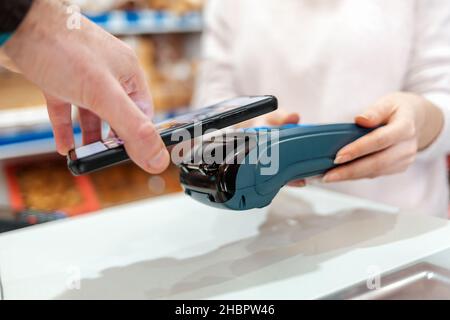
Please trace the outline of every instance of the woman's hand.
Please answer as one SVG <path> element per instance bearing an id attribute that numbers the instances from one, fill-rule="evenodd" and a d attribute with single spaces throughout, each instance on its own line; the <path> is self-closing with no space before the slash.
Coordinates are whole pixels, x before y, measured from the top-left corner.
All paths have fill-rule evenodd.
<path id="1" fill-rule="evenodd" d="M 263 126 L 282 126 L 288 124 L 296 124 L 300 122 L 300 117 L 297 113 L 289 112 L 285 110 L 281 109 L 276 109 L 278 110 L 272 112 L 255 118 L 241 123 L 235 126 L 239 128 L 247 128 Z"/>
<path id="2" fill-rule="evenodd" d="M 327 173 L 323 178 L 324 182 L 334 182 L 368 178 L 372 178 L 404 172 L 415 160 L 417 152 L 426 148 L 434 141 L 441 131 L 443 126 L 443 114 L 439 109 L 426 99 L 418 95 L 410 93 L 395 93 L 381 99 L 364 113 L 355 118 L 356 123 L 362 127 L 371 128 L 380 127 L 367 135 L 341 149 L 336 156 L 335 163 L 341 165 Z"/>
<path id="3" fill-rule="evenodd" d="M 71 103 L 80 107 L 80 123 L 83 133 L 84 144 L 101 139 L 101 119 L 106 121 L 124 142 L 126 149 L 132 160 L 148 172 L 155 173 L 163 171 L 169 163 L 169 155 L 158 133 L 151 122 L 152 104 L 144 74 L 132 49 L 84 17 L 80 16 L 80 27 L 74 29 L 69 27 L 68 22 L 69 16 L 65 8 L 58 0 L 34 0 L 31 9 L 11 39 L 7 41 L 3 48 L 6 55 L 25 76 L 39 86 L 45 93 L 50 120 L 53 127 L 57 149 L 62 154 L 66 154 L 74 145 L 71 116 Z"/>

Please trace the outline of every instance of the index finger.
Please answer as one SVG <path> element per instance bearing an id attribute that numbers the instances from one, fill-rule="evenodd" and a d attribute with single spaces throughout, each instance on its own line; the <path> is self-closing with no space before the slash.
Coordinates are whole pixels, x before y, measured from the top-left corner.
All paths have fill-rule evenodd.
<path id="1" fill-rule="evenodd" d="M 142 70 L 136 70 L 134 75 L 129 78 L 123 79 L 120 82 L 126 93 L 133 101 L 143 112 L 149 119 L 153 118 L 153 106 L 152 99 L 146 79 L 144 74 Z"/>
<path id="2" fill-rule="evenodd" d="M 377 129 L 341 149 L 337 154 L 335 161 L 336 164 L 342 164 L 388 148 L 397 143 L 405 140 L 410 137 L 409 132 L 409 125 L 407 121 L 402 121 L 401 119 L 397 119 L 384 126 Z"/>

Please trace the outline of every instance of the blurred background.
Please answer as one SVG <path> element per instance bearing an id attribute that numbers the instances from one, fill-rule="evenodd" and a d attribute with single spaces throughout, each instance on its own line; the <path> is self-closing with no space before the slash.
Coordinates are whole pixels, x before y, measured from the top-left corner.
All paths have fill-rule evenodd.
<path id="1" fill-rule="evenodd" d="M 0 69 L 0 221 L 13 218 L 26 224 L 32 224 L 79 215 L 130 202 L 181 191 L 178 179 L 178 170 L 173 166 L 161 175 L 155 176 L 147 174 L 130 162 L 83 177 L 73 177 L 67 169 L 65 157 L 57 156 L 42 93 L 31 83 L 18 74 Z M 153 97 L 157 121 L 169 117 L 181 109 L 189 106 L 193 92 L 196 75 L 200 59 L 200 42 L 202 30 L 202 13 L 206 0 L 138 0 L 134 1 L 114 0 L 71 0 L 90 19 L 127 43 L 134 48 L 146 73 Z M 79 127 L 74 127 L 79 144 Z"/>
<path id="2" fill-rule="evenodd" d="M 83 177 L 73 177 L 67 169 L 65 158 L 57 155 L 42 93 L 31 83 L 19 75 L 0 68 L 0 221 L 12 218 L 27 224 L 34 224 L 74 216 L 133 201 L 181 191 L 177 168 L 171 167 L 161 175 L 153 176 L 144 172 L 131 162 Z M 91 20 L 126 42 L 135 49 L 147 76 L 153 97 L 157 119 L 169 118 L 173 113 L 189 106 L 193 91 L 197 67 L 199 62 L 202 25 L 202 12 L 205 0 L 140 0 L 134 1 L 112 0 L 72 0 Z M 76 136 L 80 142 L 79 128 L 75 126 Z"/>

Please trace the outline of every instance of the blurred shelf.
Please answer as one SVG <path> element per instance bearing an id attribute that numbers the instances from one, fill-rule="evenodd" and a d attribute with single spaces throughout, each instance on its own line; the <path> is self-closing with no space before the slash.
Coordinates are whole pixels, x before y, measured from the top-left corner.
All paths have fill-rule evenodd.
<path id="1" fill-rule="evenodd" d="M 46 154 L 50 153 L 55 152 L 55 147 L 53 138 L 49 138 L 45 139 L 42 139 L 31 141 L 13 144 L 8 145 L 0 146 L 0 160 L 4 160 L 32 156 Z"/>
<path id="2" fill-rule="evenodd" d="M 0 71 L 0 110 L 21 108 L 27 106 L 45 105 L 45 99 L 40 89 L 31 82 L 23 77 L 22 75 L 4 70 L 5 71 Z"/>
<path id="3" fill-rule="evenodd" d="M 17 158 L 48 154 L 51 153 L 56 153 L 55 143 L 53 137 L 48 138 L 44 138 L 21 142 L 12 144 L 2 145 L 0 147 L 0 160 L 4 160 Z M 75 139 L 79 145 L 81 139 L 81 134 L 75 134 Z"/>
<path id="4" fill-rule="evenodd" d="M 0 133 L 6 130 L 11 129 L 17 129 L 43 125 L 49 125 L 49 120 L 47 110 L 45 105 L 40 105 L 36 106 L 31 106 L 18 108 L 4 109 L 0 109 Z"/>
<path id="5" fill-rule="evenodd" d="M 158 34 L 165 33 L 184 33 L 201 32 L 203 27 L 202 13 L 194 11 L 182 14 L 178 14 L 167 11 L 141 10 L 135 11 L 113 11 L 101 14 L 85 14 L 88 18 L 109 32 L 116 35 Z"/>
<path id="6" fill-rule="evenodd" d="M 0 110 L 0 160 L 51 153 L 55 152 L 55 145 L 52 131 L 48 117 L 46 106 L 34 106 L 32 107 L 25 107 L 13 109 L 8 109 Z M 79 141 L 81 137 L 79 125 L 74 128 L 75 138 Z"/>
<path id="7" fill-rule="evenodd" d="M 45 106 L 37 106 L 19 109 L 0 110 L 0 160 L 3 160 L 54 153 L 56 152 L 55 144 L 52 131 Z M 154 120 L 156 123 L 186 112 L 188 108 L 182 108 L 167 112 L 159 112 L 155 114 Z M 81 145 L 81 129 L 75 121 L 74 132 L 75 141 L 76 145 Z M 104 122 L 103 129 L 103 136 L 109 132 L 109 127 Z M 73 118 L 76 117 L 74 112 Z"/>

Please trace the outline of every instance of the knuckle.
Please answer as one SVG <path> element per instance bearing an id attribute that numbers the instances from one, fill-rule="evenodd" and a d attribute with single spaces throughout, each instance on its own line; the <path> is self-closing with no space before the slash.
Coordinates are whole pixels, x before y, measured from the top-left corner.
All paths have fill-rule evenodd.
<path id="1" fill-rule="evenodd" d="M 407 158 L 406 163 L 406 167 L 405 169 L 412 165 L 416 160 L 416 156 L 415 154 Z"/>
<path id="2" fill-rule="evenodd" d="M 377 135 L 379 136 L 375 137 L 375 145 L 379 148 L 383 148 L 387 145 L 388 141 L 389 138 L 385 135 Z"/>
<path id="3" fill-rule="evenodd" d="M 347 169 L 343 170 L 335 171 L 338 176 L 340 181 L 345 181 L 354 179 L 353 178 L 354 173 L 353 175 L 352 169 Z"/>
<path id="4" fill-rule="evenodd" d="M 152 140 L 156 139 L 158 136 L 156 131 L 152 124 L 148 122 L 149 123 L 145 123 L 140 126 L 138 132 L 138 138 L 145 141 Z"/>
<path id="5" fill-rule="evenodd" d="M 361 178 L 361 176 L 358 172 L 354 171 L 350 172 L 350 173 L 346 175 L 345 180 L 356 180 Z"/>
<path id="6" fill-rule="evenodd" d="M 383 165 L 382 161 L 376 160 L 378 161 L 374 161 L 371 169 L 368 175 L 369 178 L 373 179 L 379 176 L 381 173 L 384 165 Z"/>
<path id="7" fill-rule="evenodd" d="M 343 170 L 339 171 L 339 175 L 341 178 L 341 180 L 354 180 L 358 178 L 358 169 L 353 166 L 349 166 Z"/>
<path id="8" fill-rule="evenodd" d="M 149 146 L 149 150 L 147 150 L 149 156 L 153 156 L 160 152 L 160 151 L 164 146 L 158 133 L 155 129 L 151 123 L 142 124 L 138 131 L 138 138 L 142 141 L 144 145 L 148 145 Z"/>
<path id="9" fill-rule="evenodd" d="M 129 62 L 136 64 L 138 63 L 139 59 L 135 50 L 131 47 L 128 45 L 126 43 L 123 49 L 124 51 L 124 55 Z"/>
<path id="10" fill-rule="evenodd" d="M 92 133 L 99 132 L 101 128 L 99 127 L 101 126 L 94 122 L 86 122 L 82 124 L 82 131 L 85 133 Z"/>
<path id="11" fill-rule="evenodd" d="M 416 141 L 413 141 L 415 142 L 411 144 L 409 148 L 408 153 L 410 157 L 414 157 L 414 159 L 417 154 L 418 146 L 418 145 Z"/>
<path id="12" fill-rule="evenodd" d="M 65 111 L 66 110 L 56 110 L 52 112 L 50 119 L 51 124 L 55 127 L 65 127 L 63 128 L 70 126 L 71 129 L 72 124 L 72 120 L 69 113 L 68 115 Z"/>
<path id="13" fill-rule="evenodd" d="M 378 175 L 372 172 L 368 174 L 367 178 L 370 179 L 375 179 L 377 176 Z"/>
<path id="14" fill-rule="evenodd" d="M 106 77 L 96 70 L 89 69 L 84 72 L 84 80 L 81 85 L 80 88 L 81 91 L 80 94 L 82 106 L 86 107 L 90 109 L 93 108 L 94 110 L 96 106 L 98 106 L 101 100 L 101 96 L 108 90 L 105 91 Z"/>
<path id="15" fill-rule="evenodd" d="M 372 171 L 371 170 L 367 176 L 369 179 L 374 179 L 380 176 L 380 171 L 378 170 L 373 170 Z"/>
<path id="16" fill-rule="evenodd" d="M 410 138 L 415 137 L 417 132 L 414 123 L 410 122 L 405 125 L 405 127 L 404 131 L 407 137 Z"/>
<path id="17" fill-rule="evenodd" d="M 395 173 L 404 173 L 409 167 L 408 161 L 409 162 L 408 160 L 403 167 L 402 165 L 398 170 L 397 169 Z"/>
<path id="18" fill-rule="evenodd" d="M 351 168 L 344 168 L 340 169 L 334 169 L 337 171 L 333 172 L 338 175 L 341 180 L 346 180 L 350 178 L 352 174 Z"/>
<path id="19" fill-rule="evenodd" d="M 356 159 L 357 158 L 361 155 L 362 155 L 364 151 L 363 147 L 357 144 L 347 149 L 345 152 L 348 157 L 352 159 Z"/>
<path id="20" fill-rule="evenodd" d="M 414 158 L 416 157 L 418 149 L 418 144 L 417 140 L 411 140 L 405 148 L 404 151 L 404 155 L 405 159 Z"/>

